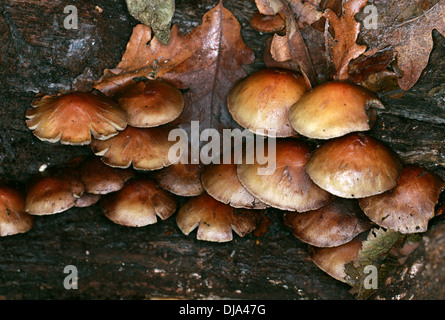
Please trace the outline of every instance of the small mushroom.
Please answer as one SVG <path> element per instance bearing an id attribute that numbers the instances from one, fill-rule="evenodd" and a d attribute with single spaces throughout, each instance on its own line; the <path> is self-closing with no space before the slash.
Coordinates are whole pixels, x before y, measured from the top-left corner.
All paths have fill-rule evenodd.
<path id="1" fill-rule="evenodd" d="M 0 236 L 8 236 L 27 232 L 34 226 L 34 217 L 25 212 L 25 195 L 15 188 L 4 185 L 0 185 Z"/>
<path id="2" fill-rule="evenodd" d="M 85 188 L 76 171 L 70 168 L 60 170 L 56 169 L 50 170 L 43 175 L 38 175 L 32 178 L 27 187 L 27 191 L 25 205 L 25 211 L 32 215 L 49 215 L 59 213 L 67 210 L 75 206 L 76 202 L 84 193 Z"/>
<path id="3" fill-rule="evenodd" d="M 134 169 L 141 170 L 157 170 L 172 164 L 169 158 L 169 149 L 177 142 L 168 140 L 169 130 L 167 127 L 144 128 L 135 128 L 127 125 L 127 128 L 115 136 L 105 141 L 97 140 L 93 140 L 91 144 L 91 148 L 95 155 L 100 156 L 102 161 L 107 165 L 112 167 L 124 169 L 128 168 L 132 165 Z"/>
<path id="4" fill-rule="evenodd" d="M 438 202 L 440 193 L 445 189 L 445 183 L 438 175 L 418 166 L 410 165 L 404 167 L 397 181 L 395 188 L 381 194 L 361 199 L 359 199 L 359 204 L 363 211 L 373 222 L 382 227 L 394 230 L 404 234 L 409 233 L 425 232 L 428 227 L 428 223 L 435 215 L 435 207 Z"/>
<path id="5" fill-rule="evenodd" d="M 117 99 L 119 106 L 127 112 L 128 116 L 128 125 L 135 127 L 154 127 L 172 122 L 181 114 L 184 106 L 184 101 L 181 93 L 178 89 L 166 82 L 161 80 L 150 80 L 146 79 L 137 83 L 121 92 Z"/>
<path id="6" fill-rule="evenodd" d="M 75 202 L 74 207 L 83 208 L 91 206 L 95 204 L 100 200 L 101 196 L 100 194 L 96 194 L 88 193 L 84 192 L 79 198 L 76 198 Z"/>
<path id="7" fill-rule="evenodd" d="M 251 194 L 262 202 L 272 207 L 289 211 L 297 211 L 301 212 L 318 209 L 332 201 L 332 195 L 319 187 L 310 179 L 305 170 L 306 163 L 310 156 L 311 150 L 308 144 L 302 141 L 289 138 L 291 139 L 276 139 L 276 152 L 275 159 L 271 159 L 272 163 L 264 164 L 260 164 L 256 159 L 252 165 L 245 162 L 237 165 L 237 174 L 240 182 Z M 266 174 L 260 174 L 260 170 L 269 167 L 275 167 L 275 170 Z"/>
<path id="8" fill-rule="evenodd" d="M 260 32 L 269 33 L 276 33 L 281 34 L 284 30 L 286 26 L 286 22 L 281 13 L 279 13 L 272 15 L 268 15 L 262 14 L 258 11 L 256 11 L 250 21 L 252 28 Z"/>
<path id="9" fill-rule="evenodd" d="M 187 197 L 200 195 L 204 190 L 201 181 L 201 175 L 202 165 L 198 164 L 178 162 L 162 169 L 153 172 L 153 177 L 161 187 L 176 195 Z"/>
<path id="10" fill-rule="evenodd" d="M 309 252 L 312 260 L 318 267 L 336 280 L 349 284 L 345 270 L 345 266 L 350 263 L 355 263 L 358 259 L 358 254 L 362 246 L 362 244 L 366 239 L 368 232 L 363 232 L 347 243 L 334 247 L 319 247 L 309 246 Z"/>
<path id="11" fill-rule="evenodd" d="M 351 199 L 335 198 L 331 203 L 319 209 L 301 213 L 285 212 L 283 216 L 285 225 L 295 237 L 304 242 L 316 247 L 333 247 L 341 245 L 350 241 L 360 233 L 364 232 L 372 227 L 372 223 L 362 211 L 359 206 L 357 200 Z"/>
<path id="12" fill-rule="evenodd" d="M 141 227 L 156 223 L 158 217 L 165 220 L 175 213 L 177 206 L 177 199 L 171 194 L 161 188 L 151 179 L 142 177 L 138 177 L 127 181 L 123 188 L 116 192 L 105 195 L 100 200 L 101 209 L 104 215 L 110 220 L 117 224 L 130 227 Z"/>
<path id="13" fill-rule="evenodd" d="M 198 196 L 188 199 L 179 210 L 176 219 L 177 224 L 179 228 L 185 235 L 189 235 L 194 229 L 198 227 L 197 236 L 198 240 L 217 242 L 224 242 L 231 241 L 233 237 L 232 229 L 239 237 L 243 237 L 253 231 L 259 223 L 262 215 L 262 210 L 236 209 L 215 199 L 205 192 Z"/>
<path id="14" fill-rule="evenodd" d="M 59 141 L 63 144 L 78 145 L 86 145 L 91 143 L 91 134 L 95 139 L 102 140 L 107 139 L 115 135 L 127 126 L 127 114 L 116 103 L 104 95 L 98 92 L 86 92 L 75 91 L 54 96 L 45 96 L 33 102 L 32 107 L 27 110 L 26 115 L 26 123 L 29 129 L 33 131 L 34 135 L 41 140 L 54 143 Z"/>
<path id="15" fill-rule="evenodd" d="M 310 88 L 305 79 L 300 73 L 289 70 L 277 68 L 266 68 L 255 73 L 243 79 L 239 82 L 230 90 L 227 102 L 229 111 L 235 121 L 243 127 L 257 134 L 269 136 L 284 137 L 296 136 L 296 133 L 291 126 L 288 119 L 288 114 L 289 108 Z"/>
<path id="16" fill-rule="evenodd" d="M 264 209 L 268 207 L 267 205 L 263 203 L 251 194 L 240 182 L 237 175 L 237 164 L 233 161 L 229 163 L 210 164 L 204 167 L 201 176 L 202 184 L 207 193 L 217 200 L 236 208 L 257 209 Z"/>
<path id="17" fill-rule="evenodd" d="M 79 176 L 85 186 L 85 192 L 91 194 L 106 194 L 120 190 L 124 185 L 126 181 L 130 179 L 134 174 L 133 169 L 119 169 L 108 166 L 102 162 L 100 158 L 94 157 L 87 160 L 79 167 Z"/>
<path id="18" fill-rule="evenodd" d="M 348 198 L 362 198 L 385 192 L 395 186 L 398 177 L 401 170 L 401 163 L 397 155 L 390 149 L 380 141 L 363 133 L 352 133 L 347 135 L 327 141 L 313 153 L 306 166 L 306 171 L 313 182 L 325 190 L 339 197 Z"/>
<path id="19" fill-rule="evenodd" d="M 367 131 L 372 128 L 376 120 L 376 113 L 375 108 L 385 109 L 383 105 L 374 93 L 363 87 L 350 83 L 338 81 L 332 81 L 320 85 L 307 92 L 293 105 L 289 108 L 289 121 L 291 125 L 299 134 L 310 138 L 319 139 L 329 139 L 345 135 L 352 132 Z"/>

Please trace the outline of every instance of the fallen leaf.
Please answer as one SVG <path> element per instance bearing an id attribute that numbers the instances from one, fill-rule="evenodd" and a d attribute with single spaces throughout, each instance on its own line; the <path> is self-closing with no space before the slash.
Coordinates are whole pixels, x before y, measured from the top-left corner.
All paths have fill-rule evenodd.
<path id="1" fill-rule="evenodd" d="M 334 39 L 335 43 L 332 49 L 333 53 L 333 61 L 336 72 L 334 79 L 339 80 L 347 80 L 349 76 L 348 73 L 348 68 L 350 61 L 358 57 L 366 51 L 366 45 L 359 45 L 356 43 L 360 30 L 360 23 L 356 21 L 354 16 L 367 4 L 367 0 L 351 0 L 343 3 L 343 13 L 339 18 L 336 13 L 330 9 L 326 9 L 323 15 L 334 29 Z"/>

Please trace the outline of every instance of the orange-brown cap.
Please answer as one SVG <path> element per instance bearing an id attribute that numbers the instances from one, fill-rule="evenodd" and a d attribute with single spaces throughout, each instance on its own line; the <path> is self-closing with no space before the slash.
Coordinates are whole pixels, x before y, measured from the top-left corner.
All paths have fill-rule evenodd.
<path id="1" fill-rule="evenodd" d="M 350 241 L 360 233 L 372 228 L 372 223 L 361 210 L 356 199 L 351 199 L 335 198 L 333 202 L 319 209 L 301 213 L 285 212 L 283 217 L 284 223 L 293 235 L 300 240 L 313 246 L 318 247 L 333 247 L 341 245 Z"/>
<path id="2" fill-rule="evenodd" d="M 123 169 L 113 168 L 103 163 L 100 158 L 94 157 L 90 159 L 88 159 L 79 167 L 79 176 L 85 186 L 85 192 L 93 194 L 106 194 L 120 190 L 124 185 L 126 181 L 134 175 L 134 171 L 131 169 Z"/>
<path id="3" fill-rule="evenodd" d="M 24 194 L 15 188 L 1 184 L 0 189 L 0 236 L 7 236 L 27 232 L 33 227 L 34 221 L 34 217 L 25 212 L 25 198 Z"/>
<path id="4" fill-rule="evenodd" d="M 176 142 L 168 140 L 169 131 L 166 127 L 144 128 L 135 128 L 127 125 L 127 128 L 115 136 L 107 140 L 93 140 L 91 144 L 91 149 L 97 156 L 101 156 L 104 163 L 112 167 L 125 169 L 132 165 L 134 169 L 143 170 L 154 170 L 163 168 L 172 164 L 168 155 L 170 149 Z"/>
<path id="5" fill-rule="evenodd" d="M 147 80 L 141 81 L 130 87 L 125 89 L 118 97 L 119 106 L 127 112 L 128 116 L 128 125 L 135 127 L 154 127 L 168 123 L 176 119 L 182 112 L 184 105 L 184 101 L 181 93 L 178 89 L 166 82 L 161 80 Z"/>
<path id="6" fill-rule="evenodd" d="M 201 178 L 202 184 L 207 193 L 217 200 L 236 208 L 257 209 L 264 209 L 268 207 L 267 205 L 263 203 L 251 194 L 240 182 L 237 175 L 237 165 L 233 160 L 232 163 L 226 164 L 222 163 L 218 164 L 210 164 L 205 166 L 201 174 Z"/>
<path id="7" fill-rule="evenodd" d="M 217 242 L 225 242 L 233 240 L 232 230 L 241 237 L 242 237 L 253 231 L 259 223 L 262 215 L 262 210 L 236 209 L 228 205 L 218 201 L 205 192 L 198 196 L 191 198 L 180 208 L 176 217 L 176 221 L 179 228 L 185 235 L 190 234 L 194 229 L 198 227 L 197 236 L 198 240 Z"/>
<path id="8" fill-rule="evenodd" d="M 345 198 L 361 198 L 385 192 L 395 186 L 401 169 L 401 163 L 397 155 L 389 148 L 378 140 L 363 133 L 353 133 L 327 141 L 313 153 L 306 166 L 306 171 L 312 180 L 320 187 L 337 196 Z"/>
<path id="9" fill-rule="evenodd" d="M 271 163 L 265 164 L 261 164 L 255 159 L 254 164 L 244 163 L 237 165 L 237 174 L 240 181 L 245 188 L 254 196 L 262 202 L 270 206 L 283 210 L 304 212 L 317 209 L 329 203 L 332 199 L 332 195 L 319 187 L 310 179 L 305 170 L 306 163 L 309 158 L 311 153 L 311 149 L 305 142 L 290 138 L 288 139 L 276 139 L 276 154 L 275 159 L 270 159 Z M 269 167 L 276 169 L 266 174 L 259 174 L 261 168 Z M 267 144 L 265 154 L 269 153 Z"/>
<path id="10" fill-rule="evenodd" d="M 153 180 L 146 178 L 135 178 L 128 181 L 123 188 L 116 192 L 108 194 L 102 197 L 100 201 L 102 211 L 105 216 L 116 224 L 132 227 L 141 227 L 156 223 L 158 217 L 164 220 L 170 217 L 175 213 L 177 206 L 177 201 L 176 197 L 159 187 Z"/>
<path id="11" fill-rule="evenodd" d="M 153 177 L 161 187 L 179 196 L 183 196 L 187 197 L 200 195 L 204 190 L 201 181 L 201 175 L 202 165 L 200 164 L 187 163 L 179 162 L 159 170 L 153 172 Z"/>
<path id="12" fill-rule="evenodd" d="M 262 14 L 258 11 L 256 11 L 250 21 L 252 28 L 260 32 L 269 33 L 276 33 L 274 32 L 280 33 L 284 30 L 286 26 L 286 22 L 281 13 L 279 13 L 272 15 L 268 15 Z"/>
<path id="13" fill-rule="evenodd" d="M 360 199 L 359 204 L 365 213 L 373 222 L 382 227 L 404 233 L 411 233 L 426 232 L 429 220 L 435 216 L 435 207 L 438 202 L 440 193 L 445 189 L 445 183 L 438 175 L 418 166 L 410 165 L 404 167 L 398 179 L 397 184 L 394 188 L 382 194 Z"/>
<path id="14" fill-rule="evenodd" d="M 33 131 L 34 135 L 43 141 L 54 142 L 61 141 L 62 144 L 79 145 L 91 144 L 91 134 L 96 139 L 102 140 L 107 139 L 115 135 L 127 126 L 127 115 L 116 103 L 101 93 L 95 92 L 81 92 L 75 91 L 54 96 L 45 96 L 32 104 L 32 108 L 29 108 L 26 113 L 27 120 L 26 121 L 28 128 Z"/>
<path id="15" fill-rule="evenodd" d="M 256 72 L 240 81 L 230 90 L 227 101 L 228 105 L 228 109 L 235 121 L 245 128 L 257 134 L 280 137 L 288 137 L 297 135 L 288 121 L 288 114 L 289 108 L 310 88 L 305 79 L 300 73 L 290 70 L 275 68 L 267 68 Z"/>
<path id="16" fill-rule="evenodd" d="M 69 168 L 62 170 L 49 170 L 45 175 L 38 175 L 32 178 L 28 185 L 27 190 L 25 205 L 26 212 L 33 215 L 48 215 L 63 212 L 75 206 L 76 200 L 83 195 L 85 187 L 75 171 Z"/>
<path id="17" fill-rule="evenodd" d="M 332 81 L 320 85 L 305 93 L 289 110 L 289 121 L 292 127 L 300 134 L 307 137 L 317 139 L 329 139 L 341 136 L 351 132 L 366 131 L 370 130 L 374 125 L 376 118 L 376 113 L 375 108 L 385 109 L 383 105 L 374 93 L 363 87 L 350 83 L 338 81 Z"/>

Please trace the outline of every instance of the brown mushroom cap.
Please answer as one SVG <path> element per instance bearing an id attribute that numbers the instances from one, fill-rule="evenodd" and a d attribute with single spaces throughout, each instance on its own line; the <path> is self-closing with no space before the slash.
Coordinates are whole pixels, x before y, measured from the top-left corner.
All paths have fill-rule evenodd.
<path id="1" fill-rule="evenodd" d="M 368 217 L 379 226 L 397 231 L 401 233 L 409 233 L 426 232 L 429 220 L 435 216 L 435 206 L 439 199 L 439 195 L 445 187 L 445 182 L 437 175 L 421 167 L 411 165 L 404 168 L 403 169 L 395 187 L 385 193 L 365 198 L 359 200 L 359 204 Z"/>
<path id="2" fill-rule="evenodd" d="M 106 194 L 120 190 L 124 185 L 127 180 L 131 178 L 134 174 L 133 170 L 129 169 L 118 169 L 108 166 L 102 162 L 100 158 L 96 157 L 89 159 L 82 164 L 79 169 L 79 176 L 85 186 L 85 192 L 93 194 Z"/>
<path id="3" fill-rule="evenodd" d="M 359 234 L 371 228 L 372 224 L 359 207 L 357 200 L 351 199 L 335 198 L 333 202 L 319 209 L 301 213 L 287 212 L 283 215 L 284 223 L 295 237 L 304 242 L 316 247 L 333 247 L 341 245 L 350 241 Z"/>
<path id="4" fill-rule="evenodd" d="M 385 192 L 395 186 L 401 169 L 401 162 L 395 153 L 385 145 L 379 141 L 362 133 L 352 133 L 347 135 L 327 141 L 318 149 L 313 153 L 306 166 L 306 171 L 314 183 L 331 193 L 337 196 L 345 198 L 361 198 Z"/>
<path id="5" fill-rule="evenodd" d="M 289 121 L 292 127 L 300 134 L 307 137 L 317 139 L 329 139 L 341 136 L 351 132 L 366 131 L 372 128 L 376 119 L 376 113 L 375 108 L 385 109 L 383 105 L 378 99 L 375 94 L 363 87 L 350 83 L 338 81 L 332 81 L 320 85 L 305 93 L 289 110 Z"/>
<path id="6" fill-rule="evenodd" d="M 105 141 L 93 140 L 91 144 L 91 149 L 97 156 L 101 156 L 102 161 L 107 165 L 117 168 L 128 168 L 132 165 L 134 169 L 141 170 L 154 170 L 163 168 L 172 164 L 168 155 L 170 148 L 177 142 L 173 141 L 168 141 L 169 130 L 165 127 L 147 128 L 135 128 L 127 125 L 127 128 L 115 136 Z"/>
<path id="7" fill-rule="evenodd" d="M 180 162 L 153 172 L 153 177 L 161 187 L 176 195 L 189 197 L 190 196 L 199 196 L 204 190 L 201 181 L 201 176 L 202 164 L 196 164 Z"/>
<path id="8" fill-rule="evenodd" d="M 27 232 L 33 227 L 34 221 L 34 217 L 25 212 L 25 197 L 23 193 L 9 186 L 1 185 L 0 188 L 0 236 L 7 236 Z"/>
<path id="9" fill-rule="evenodd" d="M 63 212 L 75 206 L 76 200 L 83 195 L 85 187 L 75 171 L 68 168 L 62 171 L 49 171 L 47 175 L 34 177 L 29 183 L 26 196 L 25 207 L 27 213 L 34 215 L 48 215 Z"/>
<path id="10" fill-rule="evenodd" d="M 332 196 L 327 192 L 314 184 L 305 171 L 305 166 L 311 152 L 310 148 L 305 142 L 293 139 L 276 139 L 276 156 L 273 164 L 260 164 L 255 160 L 254 164 L 243 163 L 237 165 L 237 173 L 239 180 L 246 189 L 254 196 L 262 202 L 270 206 L 283 210 L 304 212 L 317 209 L 327 204 L 332 200 Z M 259 174 L 259 169 L 275 165 L 275 171 L 271 174 Z"/>
<path id="11" fill-rule="evenodd" d="M 102 140 L 107 139 L 115 135 L 127 126 L 127 115 L 117 104 L 104 95 L 94 92 L 78 92 L 76 91 L 57 95 L 59 96 L 45 96 L 32 104 L 32 108 L 29 108 L 26 113 L 27 120 L 26 121 L 28 128 L 33 131 L 35 136 L 44 141 L 53 142 L 61 141 L 62 144 L 81 145 L 91 144 L 91 134 L 96 139 Z"/>
<path id="12" fill-rule="evenodd" d="M 128 116 L 128 125 L 135 127 L 154 127 L 168 123 L 176 119 L 182 112 L 184 105 L 184 101 L 181 93 L 178 89 L 166 82 L 161 80 L 144 80 L 126 89 L 119 95 L 118 100 L 119 106 L 127 112 Z"/>
<path id="13" fill-rule="evenodd" d="M 202 184 L 207 193 L 217 200 L 236 208 L 257 209 L 266 209 L 268 206 L 260 201 L 249 192 L 247 190 L 240 182 L 237 175 L 237 164 L 233 162 L 228 164 L 221 163 L 219 164 L 210 164 L 205 166 L 201 174 L 201 178 Z"/>
<path id="14" fill-rule="evenodd" d="M 288 137 L 297 135 L 288 121 L 288 114 L 289 108 L 310 88 L 305 79 L 301 74 L 290 70 L 275 68 L 267 68 L 256 72 L 240 81 L 230 90 L 227 101 L 228 105 L 228 109 L 235 121 L 245 128 L 257 134 L 280 137 Z"/>
<path id="15" fill-rule="evenodd" d="M 177 199 L 171 194 L 161 188 L 153 181 L 147 178 L 135 178 L 128 181 L 123 188 L 116 192 L 108 194 L 102 197 L 100 201 L 102 211 L 105 216 L 116 224 L 132 227 L 140 227 L 156 223 L 158 217 L 164 220 L 173 215 L 177 207 Z"/>
<path id="16" fill-rule="evenodd" d="M 252 28 L 260 32 L 271 33 L 275 32 L 279 33 L 284 30 L 286 26 L 286 22 L 280 13 L 272 15 L 268 15 L 262 14 L 258 11 L 256 11 L 250 21 Z"/>
<path id="17" fill-rule="evenodd" d="M 362 246 L 363 241 L 366 240 L 366 236 L 368 232 L 365 232 L 360 234 L 351 241 L 336 247 L 328 247 L 322 248 L 311 246 L 309 246 L 309 251 L 312 261 L 322 270 L 337 280 L 349 284 L 346 278 L 345 266 L 349 263 L 358 261 L 358 254 Z"/>
<path id="18" fill-rule="evenodd" d="M 198 226 L 197 237 L 198 240 L 217 242 L 225 242 L 233 240 L 232 228 L 241 238 L 254 230 L 260 221 L 262 210 L 236 209 L 228 205 L 218 201 L 205 192 L 198 196 L 191 198 L 180 208 L 176 217 L 176 221 L 179 228 L 186 236 Z"/>
<path id="19" fill-rule="evenodd" d="M 87 193 L 83 193 L 80 197 L 75 199 L 75 202 L 74 206 L 79 208 L 83 208 L 91 206 L 97 203 L 100 199 L 101 195 L 99 194 Z"/>

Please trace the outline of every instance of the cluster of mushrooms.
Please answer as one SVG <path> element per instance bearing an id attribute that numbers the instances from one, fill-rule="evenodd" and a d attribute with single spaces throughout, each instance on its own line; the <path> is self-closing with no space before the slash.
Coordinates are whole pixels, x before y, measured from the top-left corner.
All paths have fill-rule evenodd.
<path id="1" fill-rule="evenodd" d="M 227 98 L 227 109 L 238 124 L 256 134 L 275 141 L 276 153 L 273 173 L 261 176 L 258 170 L 266 164 L 241 162 L 201 164 L 171 162 L 167 154 L 175 141 L 168 141 L 168 132 L 185 107 L 181 91 L 162 80 L 140 80 L 124 88 L 111 98 L 97 91 L 60 93 L 56 96 L 38 96 L 26 113 L 26 125 L 42 141 L 74 145 L 90 145 L 94 155 L 79 164 L 62 168 L 48 168 L 30 180 L 24 193 L 6 186 L 0 188 L 0 232 L 2 236 L 25 232 L 31 229 L 34 216 L 59 213 L 74 207 L 84 207 L 99 202 L 102 213 L 114 223 L 131 227 L 143 227 L 171 217 L 175 212 L 177 226 L 186 236 L 197 228 L 196 237 L 200 240 L 222 242 L 233 240 L 233 232 L 242 237 L 256 229 L 268 207 L 282 210 L 284 223 L 296 238 L 308 244 L 314 262 L 323 270 L 340 281 L 345 281 L 343 266 L 354 260 L 366 234 L 374 225 L 404 233 L 426 232 L 429 220 L 437 214 L 435 208 L 445 184 L 441 178 L 426 169 L 412 165 L 404 166 L 394 152 L 381 142 L 365 133 L 374 126 L 377 108 L 385 108 L 375 95 L 364 88 L 351 83 L 335 81 L 325 83 L 311 89 L 304 77 L 296 71 L 267 67 L 243 79 L 232 88 Z"/>

